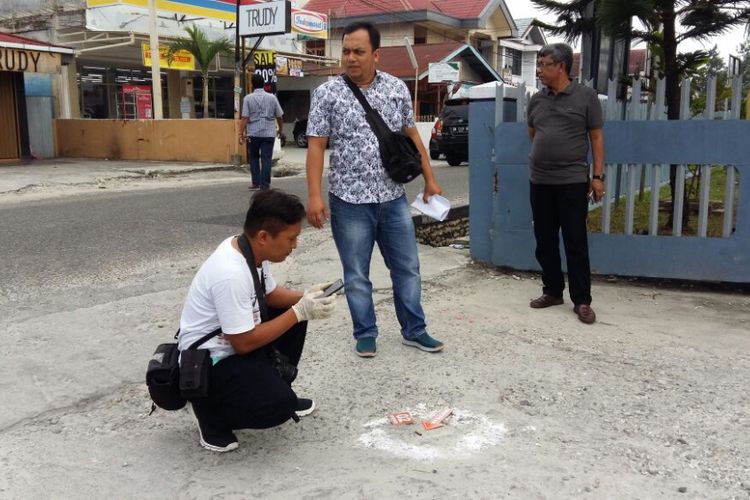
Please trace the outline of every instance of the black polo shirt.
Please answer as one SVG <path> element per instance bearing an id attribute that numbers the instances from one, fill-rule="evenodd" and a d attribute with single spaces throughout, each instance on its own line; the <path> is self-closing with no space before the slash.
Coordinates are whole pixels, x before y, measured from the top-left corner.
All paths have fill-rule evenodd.
<path id="1" fill-rule="evenodd" d="M 589 173 L 588 157 L 589 145 L 588 132 L 593 129 L 600 129 L 603 125 L 602 109 L 595 90 L 572 81 L 565 89 L 555 95 L 546 87 L 531 97 L 528 108 L 528 126 L 536 130 L 529 158 L 530 181 L 537 184 L 561 184 L 587 182 Z"/>

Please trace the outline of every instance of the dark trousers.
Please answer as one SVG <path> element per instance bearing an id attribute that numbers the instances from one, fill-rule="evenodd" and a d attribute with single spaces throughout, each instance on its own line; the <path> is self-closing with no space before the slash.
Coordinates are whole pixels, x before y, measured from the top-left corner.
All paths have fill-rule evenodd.
<path id="1" fill-rule="evenodd" d="M 530 183 L 530 198 L 532 211 L 534 232 L 537 243 L 535 255 L 542 269 L 543 293 L 553 296 L 562 297 L 565 286 L 559 249 L 559 233 L 562 233 L 567 264 L 570 298 L 575 305 L 591 303 L 591 285 L 586 222 L 588 213 L 588 183 L 563 184 L 559 185 Z"/>
<path id="2" fill-rule="evenodd" d="M 248 167 L 251 177 L 251 183 L 253 187 L 259 187 L 260 178 L 260 172 L 259 163 L 254 164 L 251 160 L 252 156 L 251 151 L 251 141 L 249 137 L 247 137 L 245 142 L 246 148 L 246 155 L 248 162 Z"/>
<path id="3" fill-rule="evenodd" d="M 250 166 L 251 177 L 253 185 L 258 186 L 262 189 L 269 189 L 271 181 L 271 170 L 273 149 L 275 137 L 257 137 L 253 136 L 248 138 L 248 158 Z"/>
<path id="4" fill-rule="evenodd" d="M 287 356 L 292 364 L 296 366 L 299 362 L 305 341 L 307 322 L 299 322 L 271 344 L 244 355 L 233 355 L 223 359 L 211 367 L 209 378 L 209 393 L 207 398 L 192 400 L 193 408 L 201 423 L 217 430 L 262 429 L 280 425 L 293 417 L 297 404 L 297 397 L 290 384 L 283 380 L 271 364 L 269 352 L 272 346 Z M 284 311 L 269 310 L 269 314 L 274 317 Z"/>

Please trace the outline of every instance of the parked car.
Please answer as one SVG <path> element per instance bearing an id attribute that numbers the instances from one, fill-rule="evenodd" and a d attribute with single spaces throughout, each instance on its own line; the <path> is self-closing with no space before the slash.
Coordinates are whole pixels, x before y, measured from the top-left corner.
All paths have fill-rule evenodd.
<path id="1" fill-rule="evenodd" d="M 468 99 L 452 99 L 445 102 L 445 106 L 440 116 L 436 121 L 432 131 L 429 147 L 430 159 L 437 160 L 443 154 L 450 166 L 458 166 L 464 161 L 468 161 L 468 136 L 469 128 L 468 117 L 469 103 Z"/>
<path id="2" fill-rule="evenodd" d="M 297 146 L 301 148 L 306 148 L 308 143 L 307 138 L 306 132 L 308 120 L 306 118 L 302 119 L 295 119 L 293 131 L 293 135 L 294 141 Z"/>

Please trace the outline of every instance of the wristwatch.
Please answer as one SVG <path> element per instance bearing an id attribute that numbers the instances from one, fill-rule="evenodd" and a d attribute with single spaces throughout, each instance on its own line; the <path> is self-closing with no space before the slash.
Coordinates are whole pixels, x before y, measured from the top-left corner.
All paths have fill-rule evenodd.
<path id="1" fill-rule="evenodd" d="M 594 175 L 593 174 L 592 179 L 596 180 L 600 180 L 600 181 L 604 182 L 605 178 L 605 175 L 603 174 L 599 175 Z"/>

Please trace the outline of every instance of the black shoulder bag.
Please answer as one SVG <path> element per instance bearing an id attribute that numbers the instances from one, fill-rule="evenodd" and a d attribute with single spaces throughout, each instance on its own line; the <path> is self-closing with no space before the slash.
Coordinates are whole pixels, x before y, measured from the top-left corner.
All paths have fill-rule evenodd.
<path id="1" fill-rule="evenodd" d="M 146 375 L 146 382 L 152 402 L 151 413 L 155 410 L 156 406 L 166 410 L 178 410 L 184 407 L 187 401 L 186 394 L 181 389 L 181 378 L 185 380 L 184 373 L 182 378 L 179 361 L 180 353 L 177 343 L 165 343 L 158 346 L 148 364 Z M 198 347 L 213 337 L 221 333 L 221 328 L 205 335 L 196 341 L 183 352 L 183 363 L 186 362 L 185 353 L 197 351 Z M 205 367 L 205 374 L 206 380 L 208 373 Z M 175 335 L 175 340 L 179 333 L 179 329 Z M 198 373 L 201 377 L 205 375 Z"/>
<path id="2" fill-rule="evenodd" d="M 416 146 L 411 138 L 400 132 L 393 132 L 387 125 L 380 114 L 372 108 L 359 88 L 347 75 L 343 75 L 344 80 L 360 103 L 365 111 L 366 119 L 371 129 L 379 141 L 379 149 L 384 168 L 389 176 L 395 181 L 401 183 L 407 183 L 422 175 L 421 156 Z"/>
<path id="3" fill-rule="evenodd" d="M 260 312 L 261 320 L 263 323 L 270 319 L 265 297 L 265 283 L 264 276 L 259 276 L 255 264 L 252 249 L 245 235 L 243 234 L 238 237 L 238 244 L 246 261 L 252 275 Z M 268 346 L 268 352 L 272 365 L 282 379 L 291 384 L 297 376 L 298 371 L 296 366 L 290 362 L 288 357 L 270 344 Z"/>

